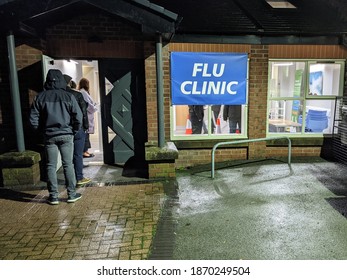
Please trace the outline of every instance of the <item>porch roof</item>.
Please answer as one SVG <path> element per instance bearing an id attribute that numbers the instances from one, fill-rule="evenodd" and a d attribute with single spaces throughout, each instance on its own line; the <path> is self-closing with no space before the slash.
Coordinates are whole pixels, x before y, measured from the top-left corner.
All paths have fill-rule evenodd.
<path id="1" fill-rule="evenodd" d="M 161 33 L 166 38 L 171 38 L 175 33 L 174 41 L 191 42 L 242 43 L 263 44 L 340 44 L 347 45 L 347 9 L 346 0 L 286 0 L 295 8 L 274 8 L 269 5 L 269 0 L 220 0 L 216 1 L 204 0 L 102 0 L 57 0 L 53 1 L 45 0 L 0 0 L 0 34 L 5 34 L 10 31 L 22 35 L 29 35 L 44 38 L 45 28 L 73 18 L 78 14 L 100 11 L 122 18 L 139 26 L 144 34 L 152 34 Z M 271 0 L 276 2 L 285 0 Z"/>
<path id="2" fill-rule="evenodd" d="M 79 14 L 101 11 L 120 17 L 128 21 L 139 25 L 143 33 L 148 34 L 153 34 L 160 33 L 169 37 L 175 32 L 179 18 L 178 15 L 158 5 L 145 0 L 81 0 L 57 0 L 53 1 L 31 0 L 0 0 L 0 33 L 5 34 L 10 31 L 22 35 L 28 35 L 38 37 L 44 37 L 45 28 L 49 27 L 72 18 Z"/>
<path id="3" fill-rule="evenodd" d="M 272 2 L 288 2 L 294 6 L 294 8 L 275 8 L 271 7 L 267 0 L 220 0 L 216 1 L 204 0 L 195 1 L 193 0 L 151 0 L 151 2 L 158 4 L 181 16 L 182 20 L 179 25 L 173 40 L 178 41 L 200 42 L 206 41 L 225 43 L 255 43 L 262 44 L 273 43 L 284 44 L 311 43 L 334 44 L 343 44 L 347 45 L 347 9 L 346 0 L 272 0 Z"/>

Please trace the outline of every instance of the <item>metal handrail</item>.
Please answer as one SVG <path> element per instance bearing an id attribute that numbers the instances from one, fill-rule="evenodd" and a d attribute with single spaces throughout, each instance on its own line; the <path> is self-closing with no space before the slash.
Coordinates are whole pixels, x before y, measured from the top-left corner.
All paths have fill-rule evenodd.
<path id="1" fill-rule="evenodd" d="M 224 145 L 237 144 L 255 142 L 266 141 L 270 140 L 287 139 L 288 141 L 288 164 L 290 167 L 291 163 L 291 141 L 289 137 L 285 136 L 277 136 L 279 137 L 274 137 L 260 138 L 254 139 L 240 140 L 224 142 L 220 142 L 214 145 L 212 151 L 211 171 L 211 178 L 214 179 L 215 164 L 214 159 L 215 161 L 215 152 L 218 147 Z"/>

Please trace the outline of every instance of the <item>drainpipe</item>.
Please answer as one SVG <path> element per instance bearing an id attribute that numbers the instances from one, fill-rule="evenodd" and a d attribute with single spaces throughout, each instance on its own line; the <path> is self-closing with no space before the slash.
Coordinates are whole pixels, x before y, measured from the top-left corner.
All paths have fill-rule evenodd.
<path id="1" fill-rule="evenodd" d="M 165 144 L 164 133 L 164 106 L 163 85 L 163 71 L 162 50 L 162 38 L 161 34 L 159 34 L 157 43 L 156 44 L 156 71 L 157 93 L 157 112 L 158 134 L 158 146 L 159 148 L 163 148 Z"/>
<path id="2" fill-rule="evenodd" d="M 15 47 L 14 36 L 11 30 L 7 38 L 7 44 L 9 61 L 10 79 L 11 91 L 12 101 L 14 113 L 14 117 L 17 140 L 17 148 L 18 152 L 24 152 L 25 150 L 24 138 L 22 118 L 21 107 L 18 78 L 17 71 L 16 61 L 15 56 Z"/>

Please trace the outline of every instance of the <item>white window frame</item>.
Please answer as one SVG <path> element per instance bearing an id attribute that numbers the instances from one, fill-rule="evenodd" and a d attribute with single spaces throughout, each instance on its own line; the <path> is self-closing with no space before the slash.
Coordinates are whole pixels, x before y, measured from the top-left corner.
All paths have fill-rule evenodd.
<path id="1" fill-rule="evenodd" d="M 304 110 L 306 111 L 307 102 L 314 100 L 330 100 L 334 102 L 338 96 L 343 96 L 344 84 L 345 64 L 345 60 L 341 59 L 269 59 L 268 70 L 269 68 L 267 103 L 267 114 L 266 133 L 267 137 L 284 135 L 293 138 L 300 138 L 305 137 L 309 138 L 316 137 L 323 137 L 324 132 L 305 132 L 305 121 L 306 117 L 303 113 L 302 128 L 301 132 L 294 133 L 282 132 L 269 132 L 269 124 L 271 109 L 271 105 L 270 107 L 272 101 L 286 101 L 301 100 Z M 272 69 L 271 68 L 273 62 L 281 62 L 286 63 L 295 62 L 305 62 L 305 69 L 303 74 L 304 78 L 304 95 L 299 97 L 271 97 L 271 90 L 270 85 Z M 338 95 L 329 95 L 315 96 L 309 95 L 309 73 L 310 65 L 319 63 L 334 64 L 341 64 L 338 91 Z M 334 112 L 330 112 L 331 118 L 334 116 Z"/>

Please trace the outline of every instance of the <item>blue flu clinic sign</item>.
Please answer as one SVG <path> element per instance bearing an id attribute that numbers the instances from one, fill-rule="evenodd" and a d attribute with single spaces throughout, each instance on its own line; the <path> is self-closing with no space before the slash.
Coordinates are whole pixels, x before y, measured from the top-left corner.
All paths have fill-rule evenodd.
<path id="1" fill-rule="evenodd" d="M 171 52 L 171 77 L 172 99 L 172 105 L 241 105 L 246 103 L 247 71 L 247 65 L 248 55 L 244 53 L 205 53 L 183 52 Z"/>

